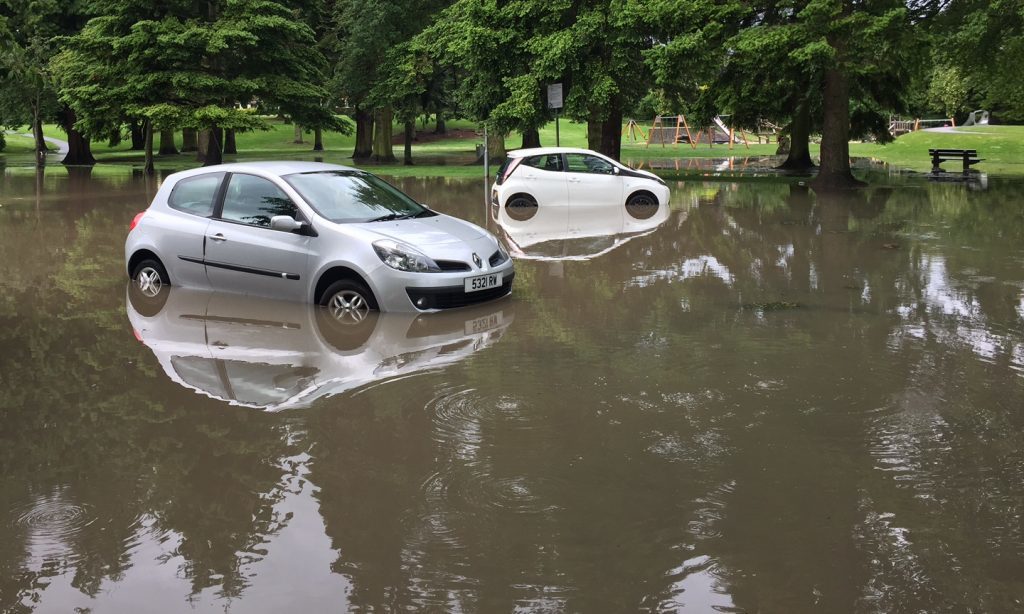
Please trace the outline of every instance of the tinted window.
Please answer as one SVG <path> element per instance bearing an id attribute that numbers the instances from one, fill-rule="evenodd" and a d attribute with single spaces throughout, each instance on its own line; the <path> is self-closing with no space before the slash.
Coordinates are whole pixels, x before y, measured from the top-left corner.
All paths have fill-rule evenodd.
<path id="1" fill-rule="evenodd" d="M 225 173 L 211 173 L 181 180 L 174 186 L 168 199 L 169 206 L 180 211 L 200 216 L 207 217 L 213 213 L 215 197 Z"/>
<path id="2" fill-rule="evenodd" d="M 269 227 L 271 218 L 280 214 L 296 218 L 296 207 L 283 191 L 267 179 L 246 174 L 236 174 L 231 177 L 226 191 L 221 218 L 227 220 L 258 226 Z"/>
<path id="3" fill-rule="evenodd" d="M 613 170 L 614 166 L 608 161 L 595 156 L 583 154 L 566 154 L 569 173 L 570 172 L 602 174 L 613 174 Z"/>
<path id="4" fill-rule="evenodd" d="M 283 178 L 301 195 L 304 200 L 322 216 L 334 222 L 359 222 L 429 216 L 434 214 L 383 180 L 362 171 L 324 171 L 288 175 Z"/>
<path id="5" fill-rule="evenodd" d="M 531 156 L 524 159 L 523 164 L 530 167 L 551 171 L 562 171 L 562 160 L 560 154 L 544 154 L 546 155 Z"/>

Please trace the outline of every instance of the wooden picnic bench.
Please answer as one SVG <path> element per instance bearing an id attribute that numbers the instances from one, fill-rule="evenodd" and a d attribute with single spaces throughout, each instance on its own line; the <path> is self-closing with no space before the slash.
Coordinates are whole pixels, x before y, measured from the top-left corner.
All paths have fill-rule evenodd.
<path id="1" fill-rule="evenodd" d="M 942 162 L 958 160 L 962 161 L 964 173 L 970 172 L 970 166 L 984 160 L 978 157 L 977 150 L 953 149 L 929 149 L 929 153 L 932 163 L 932 173 L 938 174 L 944 171 L 940 166 Z"/>

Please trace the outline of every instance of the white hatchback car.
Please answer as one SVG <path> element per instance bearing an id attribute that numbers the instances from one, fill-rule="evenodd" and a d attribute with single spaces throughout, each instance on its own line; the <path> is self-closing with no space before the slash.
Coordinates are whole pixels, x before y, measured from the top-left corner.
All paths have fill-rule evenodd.
<path id="1" fill-rule="evenodd" d="M 508 208 L 526 210 L 550 204 L 573 206 L 580 203 L 590 206 L 647 206 L 668 204 L 670 192 L 664 180 L 650 172 L 632 169 L 599 153 L 584 149 L 547 147 L 511 151 L 499 170 L 491 194 L 491 205 Z"/>
<path id="2" fill-rule="evenodd" d="M 465 306 L 509 295 L 514 277 L 513 262 L 494 235 L 475 225 L 431 210 L 370 173 L 342 166 L 305 162 L 257 162 L 213 166 L 176 173 L 166 178 L 149 208 L 134 218 L 125 245 L 127 272 L 144 294 L 156 295 L 163 285 L 172 284 L 326 304 L 337 319 L 362 320 L 368 311 L 426 311 Z"/>

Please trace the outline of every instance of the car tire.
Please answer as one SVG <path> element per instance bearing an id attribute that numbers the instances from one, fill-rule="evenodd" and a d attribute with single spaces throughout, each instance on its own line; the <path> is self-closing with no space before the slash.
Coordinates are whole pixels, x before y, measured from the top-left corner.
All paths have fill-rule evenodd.
<path id="1" fill-rule="evenodd" d="M 159 295 L 161 290 L 165 286 L 170 286 L 170 279 L 165 268 L 158 260 L 152 259 L 145 259 L 136 264 L 131 273 L 130 277 L 133 283 L 137 288 L 142 296 L 153 298 Z"/>
<path id="2" fill-rule="evenodd" d="M 340 323 L 358 324 L 368 317 L 371 311 L 378 311 L 378 305 L 373 294 L 366 285 L 359 281 L 348 279 L 344 279 L 332 283 L 320 297 L 319 304 L 327 308 L 329 315 Z"/>
<path id="3" fill-rule="evenodd" d="M 505 208 L 509 217 L 517 221 L 525 221 L 530 219 L 536 215 L 538 204 L 536 200 L 531 196 L 527 194 L 514 194 L 506 203 Z"/>
<path id="4" fill-rule="evenodd" d="M 657 212 L 659 205 L 657 198 L 647 192 L 638 192 L 631 195 L 627 200 L 625 206 L 628 213 L 633 218 L 642 220 L 651 218 Z"/>
<path id="5" fill-rule="evenodd" d="M 130 303 L 135 312 L 144 317 L 153 317 L 160 313 L 167 301 L 170 291 L 170 286 L 162 286 L 156 295 L 152 296 L 145 295 L 134 281 L 129 282 L 128 297 Z"/>

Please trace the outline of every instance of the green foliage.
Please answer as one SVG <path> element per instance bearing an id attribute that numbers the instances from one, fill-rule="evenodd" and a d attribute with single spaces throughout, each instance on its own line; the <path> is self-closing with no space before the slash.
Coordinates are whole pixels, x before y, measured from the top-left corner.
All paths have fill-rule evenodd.
<path id="1" fill-rule="evenodd" d="M 948 81 L 950 75 L 946 73 L 935 74 L 938 82 L 934 87 L 948 95 L 950 86 L 967 89 L 969 96 L 963 107 L 986 108 L 992 110 L 1003 120 L 1024 121 L 1024 85 L 1017 70 L 1024 60 L 1024 0 L 953 0 L 942 13 L 935 17 L 935 56 L 937 65 L 958 68 L 962 81 L 957 85 Z"/>
<path id="2" fill-rule="evenodd" d="M 92 134 L 106 134 L 125 119 L 151 119 L 157 129 L 178 127 L 251 129 L 264 127 L 258 119 L 236 106 L 258 101 L 284 110 L 305 125 L 345 129 L 323 103 L 330 98 L 323 86 L 324 57 L 316 50 L 313 29 L 295 18 L 292 10 L 286 3 L 269 0 L 221 0 L 198 4 L 184 2 L 161 5 L 158 9 L 129 0 L 105 0 L 92 5 L 97 13 L 77 35 L 64 40 L 64 50 L 54 59 L 53 66 L 60 79 L 62 99 L 77 110 L 80 125 Z"/>
<path id="3" fill-rule="evenodd" d="M 955 66 L 937 66 L 932 72 L 927 94 L 929 102 L 948 116 L 953 117 L 967 109 L 969 89 L 967 82 L 960 68 Z"/>

